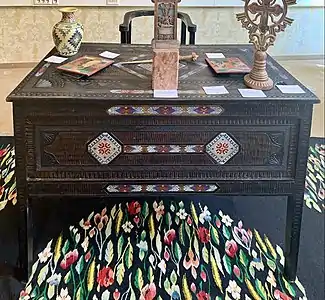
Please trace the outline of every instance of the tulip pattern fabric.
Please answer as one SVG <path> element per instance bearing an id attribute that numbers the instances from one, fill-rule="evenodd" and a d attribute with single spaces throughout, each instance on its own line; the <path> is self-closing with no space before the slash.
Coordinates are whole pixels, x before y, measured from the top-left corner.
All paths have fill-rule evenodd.
<path id="1" fill-rule="evenodd" d="M 16 190 L 15 165 L 14 147 L 6 143 L 2 145 L 0 141 L 0 211 L 6 207 L 9 202 L 14 205 L 17 203 Z"/>
<path id="2" fill-rule="evenodd" d="M 178 202 L 171 200 L 149 202 L 135 200 L 115 205 L 109 209 L 105 207 L 101 211 L 93 212 L 55 239 L 50 240 L 33 265 L 31 276 L 20 296 L 20 300 L 34 299 L 43 300 L 53 299 L 60 300 L 88 299 L 95 300 L 112 299 L 116 300 L 191 299 L 206 300 L 210 299 L 245 300 L 253 299 L 258 300 L 277 299 L 288 300 L 292 299 L 307 300 L 305 290 L 297 278 L 295 283 L 288 283 L 283 276 L 284 255 L 280 246 L 272 244 L 268 237 L 255 230 L 246 229 L 242 222 L 234 220 L 223 211 L 210 211 L 209 207 L 193 202 Z"/>
<path id="3" fill-rule="evenodd" d="M 325 209 L 325 155 L 325 144 L 316 143 L 315 146 L 310 146 L 309 151 L 309 157 L 307 167 L 308 167 L 307 172 L 305 184 L 305 193 L 304 197 L 305 201 L 307 207 L 315 210 L 320 213 L 324 213 Z"/>

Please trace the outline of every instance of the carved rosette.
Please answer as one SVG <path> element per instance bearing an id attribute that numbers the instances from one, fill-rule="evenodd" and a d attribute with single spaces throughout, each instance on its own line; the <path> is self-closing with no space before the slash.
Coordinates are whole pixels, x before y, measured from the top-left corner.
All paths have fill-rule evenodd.
<path id="1" fill-rule="evenodd" d="M 245 0 L 244 12 L 237 14 L 237 20 L 242 23 L 242 27 L 248 30 L 249 36 L 249 40 L 255 47 L 256 51 L 254 57 L 254 64 L 250 73 L 244 77 L 244 81 L 247 86 L 255 89 L 266 90 L 273 88 L 273 81 L 268 76 L 266 69 L 266 52 L 271 45 L 274 45 L 275 38 L 277 33 L 285 30 L 285 28 L 293 22 L 293 19 L 287 17 L 287 10 L 289 5 L 296 4 L 296 0 Z"/>

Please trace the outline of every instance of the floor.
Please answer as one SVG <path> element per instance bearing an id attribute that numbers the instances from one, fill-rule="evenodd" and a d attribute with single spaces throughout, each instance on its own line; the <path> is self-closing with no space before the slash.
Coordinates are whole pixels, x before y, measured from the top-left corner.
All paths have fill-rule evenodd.
<path id="1" fill-rule="evenodd" d="M 311 136 L 316 137 L 325 137 L 324 126 L 324 116 L 325 112 L 324 99 L 324 61 L 320 60 L 290 60 L 282 61 L 281 59 L 280 64 L 285 68 L 306 86 L 312 90 L 320 99 L 321 103 L 315 106 L 314 109 L 313 122 Z M 31 68 L 13 68 L 9 69 L 0 69 L 0 135 L 13 135 L 12 116 L 12 108 L 10 103 L 6 103 L 6 97 L 26 75 L 30 72 Z"/>

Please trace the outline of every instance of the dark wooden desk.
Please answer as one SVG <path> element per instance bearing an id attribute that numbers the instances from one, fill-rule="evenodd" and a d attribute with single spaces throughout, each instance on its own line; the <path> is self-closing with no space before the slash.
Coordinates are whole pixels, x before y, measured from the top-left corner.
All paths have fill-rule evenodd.
<path id="1" fill-rule="evenodd" d="M 218 46 L 185 46 L 181 48 L 181 56 L 195 51 L 201 56 L 197 62 L 181 63 L 179 94 L 179 99 L 153 99 L 150 65 L 114 65 L 87 80 L 80 80 L 64 75 L 52 65 L 42 71 L 44 60 L 29 74 L 9 96 L 7 100 L 13 102 L 17 168 L 17 183 L 19 202 L 23 207 L 22 211 L 21 260 L 26 268 L 27 252 L 29 266 L 33 259 L 31 201 L 36 198 L 67 196 L 97 196 L 102 197 L 128 195 L 179 193 L 211 193 L 217 195 L 288 195 L 286 235 L 286 252 L 285 275 L 290 281 L 296 277 L 306 166 L 313 105 L 318 102 L 317 98 L 271 58 L 268 58 L 267 70 L 275 83 L 298 84 L 305 90 L 305 94 L 283 94 L 276 88 L 266 92 L 267 98 L 242 98 L 237 88 L 244 88 L 242 76 L 216 76 L 204 62 L 205 52 L 221 52 L 228 56 L 238 56 L 251 65 L 253 55 L 251 47 L 246 45 L 222 45 Z M 152 58 L 151 47 L 142 45 L 94 44 L 84 44 L 78 56 L 85 54 L 96 55 L 105 50 L 121 53 L 116 62 Z M 203 92 L 202 86 L 223 85 L 229 90 L 229 94 L 209 96 Z M 54 49 L 49 55 L 56 54 Z"/>

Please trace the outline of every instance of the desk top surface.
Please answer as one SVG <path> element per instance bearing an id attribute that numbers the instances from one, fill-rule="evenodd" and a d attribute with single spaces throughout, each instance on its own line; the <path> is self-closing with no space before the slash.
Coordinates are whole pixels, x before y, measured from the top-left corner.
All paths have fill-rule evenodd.
<path id="1" fill-rule="evenodd" d="M 139 102 L 139 100 L 161 100 L 153 97 L 153 92 L 151 86 L 151 64 L 141 64 L 119 65 L 118 62 L 134 60 L 145 60 L 152 59 L 152 49 L 150 45 L 128 45 L 101 43 L 83 43 L 78 54 L 68 60 L 72 60 L 83 55 L 97 55 L 106 50 L 121 54 L 113 61 L 117 63 L 86 79 L 80 79 L 74 78 L 57 69 L 58 64 L 48 64 L 43 60 L 52 55 L 57 55 L 57 51 L 53 48 L 45 57 L 23 80 L 12 92 L 8 97 L 6 101 L 25 100 L 94 100 L 126 100 Z M 180 47 L 180 55 L 189 55 L 194 51 L 200 56 L 196 62 L 180 62 L 178 98 L 172 101 L 186 102 L 186 100 L 211 101 L 215 100 L 246 101 L 273 101 L 278 100 L 286 101 L 290 100 L 317 103 L 318 98 L 271 57 L 267 58 L 267 72 L 276 84 L 297 84 L 306 92 L 302 94 L 284 94 L 276 87 L 269 91 L 265 91 L 267 98 L 243 98 L 237 89 L 246 88 L 243 81 L 243 75 L 218 75 L 205 63 L 206 53 L 221 52 L 227 57 L 238 57 L 251 66 L 253 61 L 253 49 L 251 45 L 190 45 Z M 216 95 L 206 95 L 202 87 L 224 85 L 230 94 Z"/>

